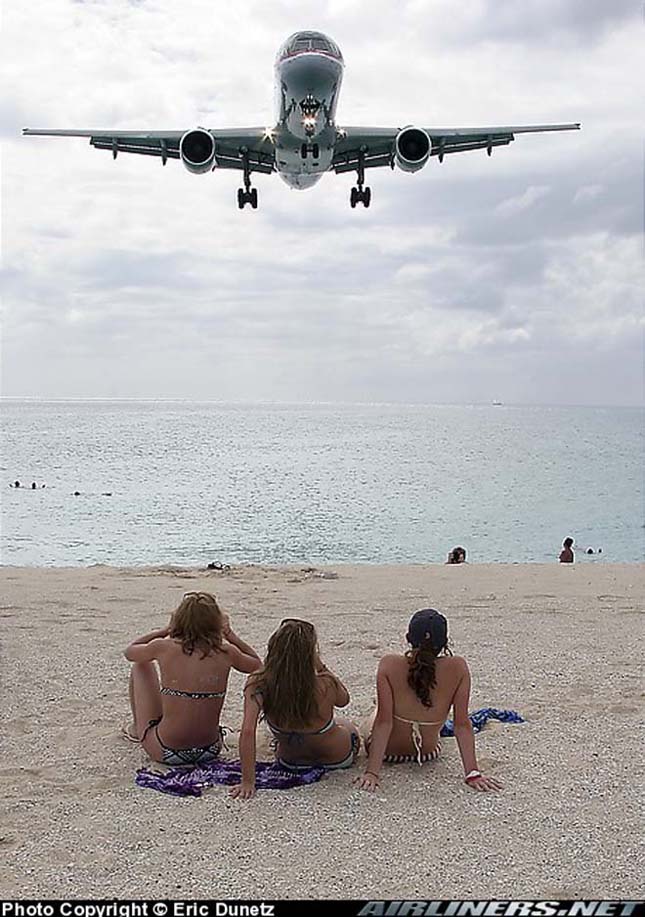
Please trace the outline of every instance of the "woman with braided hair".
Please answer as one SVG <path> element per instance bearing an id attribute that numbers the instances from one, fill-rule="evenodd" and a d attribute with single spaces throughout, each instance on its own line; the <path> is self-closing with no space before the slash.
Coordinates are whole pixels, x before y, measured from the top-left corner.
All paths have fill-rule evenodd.
<path id="1" fill-rule="evenodd" d="M 468 716 L 471 682 L 469 669 L 465 659 L 452 655 L 448 645 L 447 619 L 435 609 L 423 609 L 413 615 L 408 625 L 407 640 L 411 648 L 403 655 L 387 655 L 381 659 L 377 674 L 377 708 L 374 716 L 371 733 L 367 739 L 368 761 L 363 775 L 356 780 L 361 789 L 374 792 L 378 786 L 382 763 L 416 762 L 420 765 L 437 758 L 441 749 L 440 732 L 452 706 L 454 713 L 454 732 L 459 748 L 467 785 L 482 791 L 501 789 L 500 782 L 482 775 L 477 765 L 473 728 Z"/>

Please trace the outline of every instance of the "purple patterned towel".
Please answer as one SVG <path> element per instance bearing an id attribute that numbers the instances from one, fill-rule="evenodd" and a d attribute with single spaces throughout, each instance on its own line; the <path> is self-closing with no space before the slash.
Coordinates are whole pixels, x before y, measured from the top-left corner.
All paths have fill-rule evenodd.
<path id="1" fill-rule="evenodd" d="M 137 771 L 135 781 L 138 786 L 153 789 L 175 796 L 201 796 L 203 788 L 219 784 L 234 785 L 241 781 L 241 765 L 239 761 L 230 761 L 220 760 L 204 766 L 191 768 L 174 768 L 166 772 L 161 772 L 148 768 L 142 768 Z M 295 773 L 287 772 L 275 762 L 256 762 L 256 789 L 288 789 L 313 783 L 319 781 L 324 773 L 324 768 L 314 767 Z"/>

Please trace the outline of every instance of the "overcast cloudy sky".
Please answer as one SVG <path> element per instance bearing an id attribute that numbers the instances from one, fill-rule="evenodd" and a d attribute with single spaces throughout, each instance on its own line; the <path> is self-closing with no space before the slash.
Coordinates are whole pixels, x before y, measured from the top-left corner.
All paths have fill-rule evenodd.
<path id="1" fill-rule="evenodd" d="M 6 396 L 185 397 L 222 400 L 477 402 L 636 404 L 642 399 L 643 326 L 642 123 L 642 45 L 640 4 L 631 0 L 421 0 L 317 0 L 230 3 L 216 0 L 34 0 L 5 8 L 2 75 L 9 90 L 1 104 L 4 298 L 2 394 Z M 580 133 L 525 136 L 487 158 L 485 151 L 449 156 L 414 175 L 384 169 L 371 171 L 372 207 L 350 210 L 348 198 L 354 175 L 328 175 L 309 192 L 292 191 L 275 176 L 257 176 L 260 209 L 236 209 L 237 172 L 191 175 L 173 160 L 163 169 L 158 160 L 95 151 L 85 141 L 19 137 L 20 127 L 185 129 L 198 125 L 230 127 L 272 124 L 273 56 L 286 35 L 301 28 L 321 29 L 338 41 L 347 62 L 338 113 L 339 124 L 455 126 L 582 121 Z"/>

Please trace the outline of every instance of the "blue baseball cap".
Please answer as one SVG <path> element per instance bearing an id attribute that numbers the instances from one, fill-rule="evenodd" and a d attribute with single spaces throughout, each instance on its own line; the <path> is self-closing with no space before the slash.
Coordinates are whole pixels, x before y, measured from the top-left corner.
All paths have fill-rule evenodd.
<path id="1" fill-rule="evenodd" d="M 417 648 L 429 640 L 436 654 L 440 653 L 447 644 L 448 634 L 447 620 L 444 615 L 431 608 L 417 611 L 411 618 L 408 626 L 407 639 L 411 646 Z"/>

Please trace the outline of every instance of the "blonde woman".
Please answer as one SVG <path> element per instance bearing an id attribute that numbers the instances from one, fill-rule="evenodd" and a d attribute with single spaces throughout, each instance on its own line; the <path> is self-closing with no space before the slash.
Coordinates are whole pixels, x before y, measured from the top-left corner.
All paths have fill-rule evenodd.
<path id="1" fill-rule="evenodd" d="M 205 592 L 186 593 L 166 627 L 137 638 L 125 649 L 125 657 L 132 663 L 129 690 L 134 725 L 125 733 L 130 740 L 140 742 L 153 760 L 172 766 L 208 764 L 219 756 L 223 740 L 220 718 L 231 668 L 243 673 L 250 673 L 261 667 L 261 660 L 256 651 L 233 632 L 227 615 L 222 611 L 213 595 Z M 155 662 L 159 667 L 160 681 Z"/>
<path id="2" fill-rule="evenodd" d="M 240 754 L 242 766 L 242 779 L 240 784 L 231 788 L 231 796 L 249 800 L 255 793 L 256 729 L 261 716 L 274 736 L 277 762 L 284 768 L 293 771 L 319 766 L 331 771 L 351 767 L 358 753 L 360 742 L 357 726 L 346 718 L 335 718 L 334 708 L 347 706 L 351 697 L 342 682 L 320 661 L 317 637 L 313 624 L 297 619 L 285 619 L 270 638 L 264 667 L 249 677 L 244 694 L 244 716 L 240 739 Z"/>

